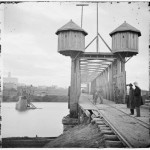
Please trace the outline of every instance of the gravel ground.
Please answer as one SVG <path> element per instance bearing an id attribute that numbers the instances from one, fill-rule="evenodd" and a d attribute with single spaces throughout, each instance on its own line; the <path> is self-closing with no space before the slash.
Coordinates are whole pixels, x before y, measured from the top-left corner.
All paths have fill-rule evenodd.
<path id="1" fill-rule="evenodd" d="M 45 148 L 97 148 L 101 147 L 102 148 L 104 144 L 102 138 L 102 136 L 98 130 L 99 129 L 95 126 L 97 125 L 87 124 L 83 124 L 81 125 L 75 126 L 75 127 L 65 132 L 61 135 L 52 141 L 45 145 Z"/>

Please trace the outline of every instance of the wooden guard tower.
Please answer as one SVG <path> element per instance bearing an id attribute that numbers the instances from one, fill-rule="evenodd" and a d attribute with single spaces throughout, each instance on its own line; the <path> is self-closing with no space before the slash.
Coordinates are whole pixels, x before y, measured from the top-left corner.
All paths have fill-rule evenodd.
<path id="1" fill-rule="evenodd" d="M 56 33 L 58 36 L 58 52 L 63 55 L 67 56 L 71 56 L 71 58 L 77 57 L 75 56 L 79 53 L 83 53 L 85 48 L 85 37 L 87 34 L 87 32 L 85 31 L 71 20 L 70 21 L 59 29 L 58 29 Z"/>
<path id="2" fill-rule="evenodd" d="M 119 89 L 120 100 L 122 98 L 124 103 L 126 91 L 126 79 L 125 64 L 130 58 L 138 53 L 139 45 L 138 47 L 139 42 L 138 41 L 138 37 L 141 36 L 141 32 L 139 30 L 125 22 L 124 23 L 110 33 L 110 35 L 112 38 L 112 52 L 117 58 L 113 63 L 113 81 L 114 99 L 115 99 L 117 95 L 116 90 Z"/>
<path id="3" fill-rule="evenodd" d="M 112 52 L 115 54 L 119 53 L 123 56 L 121 57 L 130 57 L 137 54 L 138 52 L 138 37 L 141 36 L 141 32 L 139 30 L 125 22 L 113 31 L 110 34 L 110 35 L 112 38 Z"/>
<path id="4" fill-rule="evenodd" d="M 70 110 L 70 117 L 73 118 L 77 118 L 78 116 L 78 102 L 81 90 L 80 75 L 80 64 L 79 60 L 80 60 L 78 56 L 82 53 L 84 53 L 85 47 L 85 37 L 87 34 L 87 32 L 85 31 L 71 20 L 71 21 L 66 24 L 59 29 L 58 29 L 56 33 L 58 36 L 58 52 L 63 55 L 72 57 L 71 58 L 71 81 L 69 106 Z"/>

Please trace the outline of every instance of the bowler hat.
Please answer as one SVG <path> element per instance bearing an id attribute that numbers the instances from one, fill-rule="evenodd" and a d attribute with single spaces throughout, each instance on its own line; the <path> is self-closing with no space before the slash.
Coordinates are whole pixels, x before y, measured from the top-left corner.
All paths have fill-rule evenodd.
<path id="1" fill-rule="evenodd" d="M 131 83 L 129 84 L 126 85 L 128 86 L 133 86 Z"/>

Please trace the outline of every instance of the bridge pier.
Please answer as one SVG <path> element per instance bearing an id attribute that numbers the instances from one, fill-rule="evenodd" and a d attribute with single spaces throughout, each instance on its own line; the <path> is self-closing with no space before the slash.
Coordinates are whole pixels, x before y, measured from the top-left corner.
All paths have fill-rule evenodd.
<path id="1" fill-rule="evenodd" d="M 64 132 L 70 129 L 71 128 L 72 128 L 77 125 L 78 125 L 79 121 L 78 123 L 78 118 L 71 118 L 70 115 L 65 116 L 62 120 L 63 128 L 63 130 Z"/>
<path id="2" fill-rule="evenodd" d="M 78 116 L 79 112 L 78 103 L 81 91 L 81 87 L 80 74 L 80 60 L 78 56 L 75 60 L 75 57 L 72 57 L 71 60 L 71 84 L 69 92 L 70 92 L 69 95 L 69 104 L 70 114 L 63 118 L 62 122 L 63 124 L 64 131 L 66 131 L 71 128 L 77 125 L 78 125 L 79 121 Z"/>

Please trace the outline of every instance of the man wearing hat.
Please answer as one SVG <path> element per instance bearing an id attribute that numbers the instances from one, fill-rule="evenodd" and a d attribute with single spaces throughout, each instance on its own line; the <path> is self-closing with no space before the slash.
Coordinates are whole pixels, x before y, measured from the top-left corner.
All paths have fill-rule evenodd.
<path id="1" fill-rule="evenodd" d="M 130 113 L 131 111 L 130 115 L 134 115 L 135 104 L 134 93 L 134 89 L 132 87 L 133 85 L 131 83 L 127 86 L 131 87 L 129 89 L 129 103 Z"/>
<path id="2" fill-rule="evenodd" d="M 135 85 L 134 93 L 135 105 L 136 110 L 137 114 L 137 117 L 140 117 L 140 112 L 141 98 L 141 89 L 139 87 L 137 82 L 132 83 Z"/>

